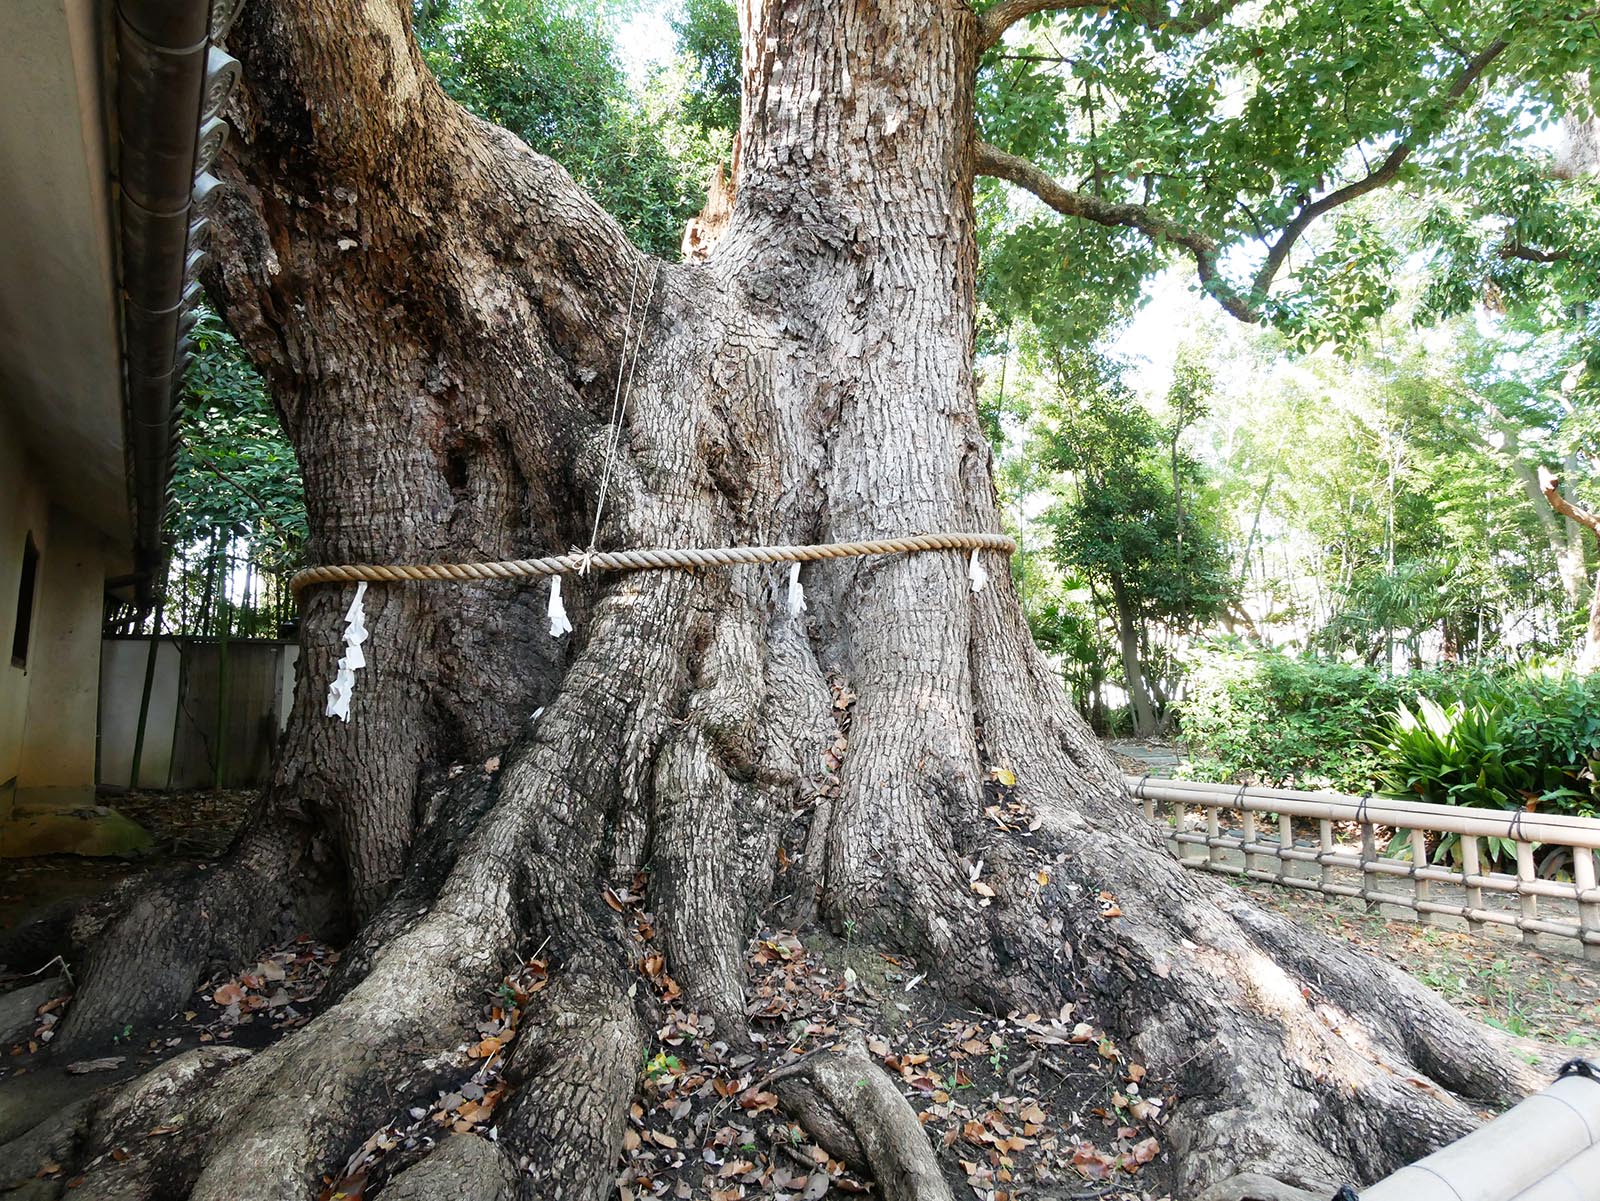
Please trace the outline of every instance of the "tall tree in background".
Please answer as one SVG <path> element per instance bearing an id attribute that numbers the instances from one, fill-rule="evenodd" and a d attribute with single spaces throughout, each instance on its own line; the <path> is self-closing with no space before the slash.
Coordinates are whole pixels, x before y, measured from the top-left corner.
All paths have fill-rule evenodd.
<path id="1" fill-rule="evenodd" d="M 1541 490 L 1552 510 L 1587 530 L 1600 543 L 1600 515 L 1574 503 L 1562 493 L 1561 480 L 1542 469 L 1540 479 Z M 1600 668 L 1600 579 L 1596 579 L 1590 598 L 1582 647 L 1576 659 L 1576 669 L 1581 674 L 1588 674 Z"/>
<path id="2" fill-rule="evenodd" d="M 144 1130 L 181 1110 L 182 1129 L 126 1158 L 94 1158 L 89 1196 L 301 1197 L 475 1035 L 479 1001 L 510 962 L 543 947 L 553 982 L 529 1000 L 488 1160 L 424 1162 L 438 1192 L 604 1198 L 655 1022 L 631 961 L 641 952 L 603 894 L 641 871 L 672 977 L 730 1045 L 747 1039 L 743 948 L 770 901 L 802 932 L 820 923 L 919 964 L 942 995 L 976 1007 L 1053 1013 L 1073 999 L 1180 1088 L 1167 1128 L 1179 1196 L 1253 1197 L 1257 1174 L 1316 1187 L 1375 1176 L 1474 1126 L 1478 1107 L 1509 1102 L 1529 1081 L 1521 1062 L 1411 979 L 1183 872 L 1127 801 L 1116 769 L 1069 707 L 1031 640 L 1005 573 L 976 595 L 957 556 L 927 554 L 807 567 L 808 616 L 790 617 L 777 569 L 602 576 L 569 589 L 576 636 L 547 638 L 542 587 L 377 587 L 367 597 L 370 639 L 349 725 L 321 715 L 352 590 L 322 587 L 306 595 L 300 688 L 273 781 L 227 862 L 147 892 L 93 943 L 59 1041 L 71 1053 L 173 1010 L 214 959 L 244 961 L 274 929 L 314 922 L 350 937 L 333 1004 L 267 1051 L 135 1094 L 127 1111 Z M 975 172 L 1012 178 L 1081 225 L 1058 233 L 1052 269 L 1125 271 L 1154 245 L 1182 247 L 1217 300 L 1243 318 L 1294 309 L 1271 289 L 1309 228 L 1348 199 L 1418 169 L 1492 82 L 1500 97 L 1464 125 L 1555 95 L 1595 40 L 1590 17 L 1529 0 L 1477 14 L 1469 5 L 1091 7 L 1005 0 L 978 14 L 956 0 L 741 2 L 742 153 L 732 225 L 703 266 L 652 260 L 554 161 L 457 105 L 428 71 L 402 0 L 257 2 L 246 7 L 229 45 L 245 64 L 210 292 L 268 380 L 304 470 L 311 560 L 326 563 L 505 559 L 585 544 L 598 516 L 602 548 L 824 541 L 920 530 L 998 528 L 988 451 L 974 406 Z M 948 1197 L 928 1141 L 875 1065 L 830 1091 L 825 1056 L 779 1083 L 795 1119 L 853 1152 L 889 1197 Z M 1006 37 L 1023 21 L 1101 78 L 974 126 L 974 104 L 1037 70 Z M 629 325 L 645 329 L 607 504 L 595 512 Z M 982 789 L 1000 771 L 1038 819 L 1027 839 L 994 828 Z M 827 756 L 841 737 L 829 675 L 855 698 L 836 789 Z M 1225 248 L 1260 237 L 1267 249 L 1249 281 L 1231 279 Z M 1547 36 L 1564 21 L 1583 28 L 1576 48 Z M 1088 229 L 1121 231 L 1108 251 Z"/>
<path id="3" fill-rule="evenodd" d="M 1173 381 L 1171 422 L 1164 429 L 1139 402 L 1122 378 L 1121 365 L 1093 353 L 1053 354 L 1052 368 L 1061 399 L 1047 411 L 1046 457 L 1056 468 L 1073 475 L 1070 497 L 1051 514 L 1057 531 L 1055 552 L 1063 566 L 1081 571 L 1102 594 L 1114 619 L 1135 733 L 1144 737 L 1156 732 L 1157 714 L 1149 663 L 1151 630 L 1193 631 L 1231 608 L 1227 556 L 1202 506 L 1198 466 L 1178 445 L 1181 433 L 1198 415 L 1208 386 L 1201 366 L 1189 362 Z"/>

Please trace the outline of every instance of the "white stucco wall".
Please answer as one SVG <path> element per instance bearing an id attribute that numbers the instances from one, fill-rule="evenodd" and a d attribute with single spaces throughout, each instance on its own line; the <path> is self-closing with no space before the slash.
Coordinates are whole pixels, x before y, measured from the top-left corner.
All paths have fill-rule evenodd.
<path id="1" fill-rule="evenodd" d="M 6 411 L 4 396 L 0 396 L 0 525 L 0 821 L 9 813 L 15 781 L 18 777 L 32 672 L 11 664 L 11 650 L 16 624 L 19 581 L 26 537 L 31 533 L 43 559 L 48 539 L 48 506 L 42 485 Z"/>
<path id="2" fill-rule="evenodd" d="M 27 711 L 17 775 L 19 788 L 94 788 L 100 645 L 107 550 L 103 536 L 78 517 L 55 505 L 48 514 L 48 545 L 40 547 L 38 601 L 29 660 Z"/>
<path id="3" fill-rule="evenodd" d="M 101 652 L 100 743 L 100 783 L 114 787 L 131 786 L 131 771 L 144 679 L 149 657 L 150 638 L 104 639 Z M 172 774 L 174 742 L 180 699 L 181 657 L 178 645 L 170 639 L 159 642 L 141 754 L 138 788 L 165 789 Z"/>

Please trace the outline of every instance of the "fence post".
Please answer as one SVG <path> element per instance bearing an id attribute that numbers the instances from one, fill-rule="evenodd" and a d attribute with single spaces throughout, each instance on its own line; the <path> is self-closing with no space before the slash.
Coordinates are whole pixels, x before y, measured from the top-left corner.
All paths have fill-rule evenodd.
<path id="1" fill-rule="evenodd" d="M 1462 834 L 1460 838 L 1462 861 L 1463 882 L 1467 909 L 1476 911 L 1483 908 L 1483 893 L 1481 885 L 1471 882 L 1482 875 L 1478 840 L 1477 836 Z M 1483 932 L 1483 922 L 1469 917 L 1468 922 L 1469 933 L 1477 935 Z"/>
<path id="2" fill-rule="evenodd" d="M 1288 877 L 1290 861 L 1286 853 L 1293 849 L 1293 836 L 1292 817 L 1280 814 L 1278 819 L 1279 833 L 1279 849 L 1277 871 L 1278 880 L 1283 881 Z"/>
<path id="3" fill-rule="evenodd" d="M 1244 879 L 1251 879 L 1250 873 L 1254 865 L 1256 853 L 1253 849 L 1257 840 L 1257 825 L 1255 812 L 1251 810 L 1241 809 L 1241 848 L 1243 855 Z"/>
<path id="4" fill-rule="evenodd" d="M 1376 890 L 1372 888 L 1373 873 L 1370 866 L 1377 858 L 1374 827 L 1370 822 L 1362 821 L 1361 826 L 1361 845 L 1360 854 L 1361 876 L 1361 894 L 1368 912 L 1377 912 L 1379 903 L 1375 898 Z"/>
<path id="5" fill-rule="evenodd" d="M 1413 872 L 1412 878 L 1413 890 L 1413 900 L 1418 920 L 1437 925 L 1439 914 L 1422 910 L 1422 903 L 1431 900 L 1431 882 L 1416 874 L 1417 870 L 1428 867 L 1428 860 L 1426 832 L 1420 829 L 1410 829 L 1409 834 Z"/>
<path id="6" fill-rule="evenodd" d="M 1522 920 L 1537 920 L 1538 904 L 1537 895 L 1525 889 L 1523 885 L 1536 879 L 1532 845 L 1518 838 L 1515 842 L 1517 862 L 1517 889 Z M 1522 944 L 1537 945 L 1537 932 L 1524 926 L 1520 926 Z"/>
<path id="7" fill-rule="evenodd" d="M 1589 941 L 1591 937 L 1600 940 L 1600 901 L 1583 899 L 1585 894 L 1592 894 L 1596 889 L 1596 854 L 1587 848 L 1574 847 L 1574 880 L 1579 899 L 1578 905 L 1580 932 L 1585 958 L 1592 962 L 1600 962 L 1600 941 Z"/>
<path id="8" fill-rule="evenodd" d="M 1333 895 L 1328 888 L 1333 882 L 1333 868 L 1331 860 L 1334 847 L 1333 822 L 1329 819 L 1319 819 L 1319 862 L 1321 869 L 1321 891 L 1326 895 Z"/>

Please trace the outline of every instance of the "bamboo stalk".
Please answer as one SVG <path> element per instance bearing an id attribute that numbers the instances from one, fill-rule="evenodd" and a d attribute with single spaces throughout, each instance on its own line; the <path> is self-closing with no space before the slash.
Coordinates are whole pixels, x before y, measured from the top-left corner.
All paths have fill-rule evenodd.
<path id="1" fill-rule="evenodd" d="M 1373 824 L 1453 833 L 1600 849 L 1600 819 L 1524 813 L 1373 798 L 1365 803 L 1364 817 Z M 1304 818 L 1355 821 L 1363 806 L 1362 799 L 1334 794 L 1317 794 L 1284 790 L 1229 787 L 1192 782 L 1149 779 L 1138 787 L 1146 794 L 1196 807 L 1248 808 L 1260 812 L 1276 812 Z M 1130 788 L 1139 783 L 1137 776 L 1129 779 Z"/>
<path id="2" fill-rule="evenodd" d="M 135 791 L 139 788 L 142 763 L 151 700 L 158 659 L 166 592 L 164 588 L 157 596 L 143 679 L 130 768 L 129 791 Z"/>
<path id="3" fill-rule="evenodd" d="M 1600 1082 L 1578 1075 L 1568 1075 L 1464 1137 L 1361 1192 L 1362 1201 L 1461 1201 L 1464 1197 L 1484 1201 L 1519 1201 L 1565 1166 L 1589 1152 L 1594 1140 L 1593 1130 L 1600 1129 Z M 1579 1178 L 1584 1185 L 1578 1192 L 1545 1192 L 1544 1197 L 1593 1197 L 1593 1178 Z"/>
<path id="4" fill-rule="evenodd" d="M 1190 867 L 1366 901 L 1369 909 L 1386 904 L 1404 908 L 1431 922 L 1443 916 L 1463 918 L 1474 933 L 1491 924 L 1515 928 L 1531 943 L 1540 933 L 1579 940 L 1589 957 L 1600 959 L 1600 894 L 1594 857 L 1584 845 L 1600 836 L 1600 821 L 1577 818 L 1554 820 L 1533 815 L 1336 796 L 1153 779 L 1129 780 L 1143 801 L 1164 805 L 1174 816 L 1169 838 L 1181 862 Z M 1536 878 L 1533 840 L 1574 847 L 1574 880 L 1571 884 Z M 1482 871 L 1479 837 L 1509 838 L 1517 847 L 1517 874 Z M 1463 865 L 1459 871 L 1428 863 L 1426 838 L 1429 831 L 1460 835 Z M 1376 826 L 1406 830 L 1412 852 L 1410 863 L 1379 856 L 1376 847 Z M 1578 903 L 1577 923 L 1541 918 L 1538 903 L 1540 897 Z M 1312 817 L 1319 824 L 1316 850 L 1294 846 L 1292 817 Z M 1335 842 L 1334 821 L 1356 821 L 1362 830 L 1359 849 L 1344 849 Z M 1437 882 L 1464 889 L 1464 905 L 1435 900 L 1432 889 Z M 1262 840 L 1255 813 L 1276 813 L 1279 828 L 1277 840 Z M 1516 911 L 1485 908 L 1484 892 L 1517 897 Z M 1241 830 L 1223 834 L 1219 810 L 1238 809 Z M 1189 831 L 1186 813 L 1196 806 L 1206 812 L 1205 834 Z M 1294 861 L 1319 865 L 1318 878 L 1296 878 L 1287 869 Z M 1384 877 L 1406 877 L 1410 890 L 1394 891 L 1377 886 Z M 1336 872 L 1358 873 L 1360 886 L 1341 883 Z M 1205 848 L 1199 858 L 1183 854 L 1187 846 Z M 1228 851 L 1241 855 L 1242 865 L 1226 861 Z"/>
<path id="5" fill-rule="evenodd" d="M 1438 867 L 1415 869 L 1409 863 L 1377 857 L 1364 868 L 1372 875 L 1409 877 L 1415 874 L 1427 881 L 1462 886 L 1481 897 L 1482 890 L 1519 896 L 1524 893 L 1569 901 L 1577 897 L 1590 903 L 1600 904 L 1600 887 L 1579 892 L 1572 884 L 1536 879 L 1524 881 L 1515 876 L 1502 873 L 1461 873 Z M 1328 864 L 1335 868 L 1361 872 L 1364 862 L 1359 853 L 1334 849 L 1324 852 L 1291 848 L 1260 852 L 1264 854 L 1275 854 L 1292 861 Z M 1171 841 L 1187 845 L 1243 850 L 1237 835 L 1219 835 L 1215 840 L 1206 835 L 1185 833 L 1171 836 Z M 1384 893 L 1385 900 L 1399 893 Z"/>
<path id="6" fill-rule="evenodd" d="M 1470 907 L 1466 905 L 1437 901 L 1418 902 L 1410 894 L 1377 892 L 1379 902 L 1420 913 L 1456 917 L 1478 925 L 1491 924 L 1581 941 L 1586 945 L 1600 945 L 1600 939 L 1584 931 L 1578 924 L 1541 918 L 1529 919 L 1516 912 Z M 1244 877 L 1266 883 L 1279 883 L 1276 873 L 1262 869 L 1246 869 L 1241 865 L 1224 862 L 1217 864 L 1201 859 L 1187 861 L 1193 868 L 1224 875 Z M 1289 886 L 1349 899 L 1366 899 L 1370 894 L 1357 885 L 1338 883 L 1327 885 L 1313 879 L 1290 877 L 1283 881 Z"/>

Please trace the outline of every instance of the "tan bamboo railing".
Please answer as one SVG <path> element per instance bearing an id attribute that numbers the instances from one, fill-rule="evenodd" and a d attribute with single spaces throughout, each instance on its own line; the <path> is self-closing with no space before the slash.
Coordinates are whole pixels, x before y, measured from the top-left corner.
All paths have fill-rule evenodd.
<path id="1" fill-rule="evenodd" d="M 1153 821 L 1165 811 L 1169 841 L 1185 866 L 1338 896 L 1410 909 L 1425 921 L 1460 917 L 1475 934 L 1488 925 L 1510 926 L 1531 943 L 1540 934 L 1579 941 L 1589 959 L 1600 960 L 1600 891 L 1596 878 L 1596 851 L 1600 851 L 1600 819 L 1462 807 L 1390 799 L 1130 776 L 1126 782 Z M 1538 878 L 1535 848 L 1562 846 L 1572 850 L 1572 881 Z M 1516 873 L 1486 870 L 1480 839 L 1507 839 L 1515 846 Z M 1428 862 L 1428 834 L 1460 836 L 1459 868 Z M 1387 830 L 1410 845 L 1408 859 L 1378 853 L 1379 832 Z M 1540 913 L 1540 899 L 1563 903 L 1563 913 Z M 1237 829 L 1224 829 L 1220 815 L 1225 811 L 1238 813 Z M 1315 824 L 1316 841 L 1295 838 L 1296 821 L 1307 831 Z M 1436 885 L 1461 889 L 1460 901 L 1440 896 Z M 1410 887 L 1379 888 L 1382 879 L 1403 879 Z M 1203 810 L 1204 829 L 1191 828 L 1191 812 Z M 1291 872 L 1295 863 L 1316 867 L 1314 875 Z M 1340 840 L 1354 826 L 1357 845 Z M 1496 905 L 1491 898 L 1514 899 L 1514 905 Z M 1263 829 L 1263 813 L 1272 819 Z"/>

